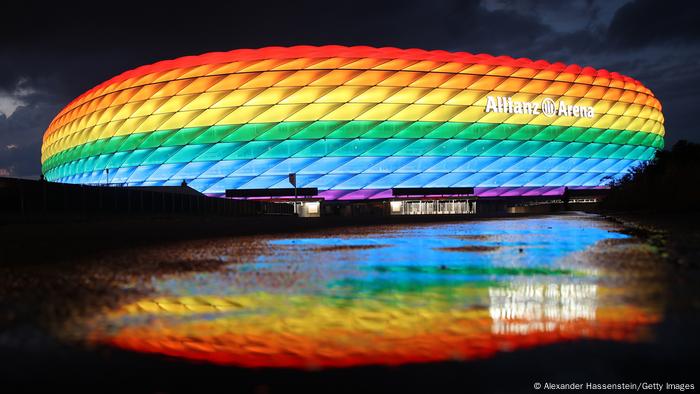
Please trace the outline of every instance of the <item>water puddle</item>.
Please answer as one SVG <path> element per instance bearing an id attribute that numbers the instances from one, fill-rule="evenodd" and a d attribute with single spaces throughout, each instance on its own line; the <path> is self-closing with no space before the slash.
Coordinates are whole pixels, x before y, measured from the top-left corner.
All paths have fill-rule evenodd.
<path id="1" fill-rule="evenodd" d="M 89 320 L 89 343 L 234 366 L 311 368 L 340 367 L 375 364 L 386 365 L 481 358 L 518 349 L 580 339 L 635 341 L 649 339 L 649 326 L 661 319 L 661 306 L 649 295 L 654 285 L 652 264 L 644 265 L 653 253 L 595 216 L 569 215 L 563 216 L 426 225 L 347 228 L 290 237 L 264 237 L 212 241 L 215 247 L 181 253 L 215 254 L 226 267 L 210 272 L 165 275 L 149 278 L 151 294 Z"/>

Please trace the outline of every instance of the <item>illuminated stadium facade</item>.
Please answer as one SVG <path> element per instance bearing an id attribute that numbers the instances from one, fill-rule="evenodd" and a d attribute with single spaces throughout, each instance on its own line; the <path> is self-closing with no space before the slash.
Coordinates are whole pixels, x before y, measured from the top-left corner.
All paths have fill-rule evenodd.
<path id="1" fill-rule="evenodd" d="M 275 47 L 207 54 L 160 62 L 123 73 L 81 95 L 60 112 L 46 130 L 42 148 L 42 170 L 47 180 L 68 183 L 138 186 L 179 185 L 183 182 L 206 194 L 220 196 L 228 189 L 290 188 L 288 175 L 295 172 L 298 187 L 319 189 L 319 196 L 328 200 L 359 200 L 391 197 L 393 188 L 473 188 L 477 196 L 536 196 L 561 194 L 564 188 L 594 188 L 648 159 L 663 146 L 663 117 L 660 103 L 650 90 L 632 78 L 604 70 L 525 59 L 410 49 L 329 46 L 305 47 Z"/>

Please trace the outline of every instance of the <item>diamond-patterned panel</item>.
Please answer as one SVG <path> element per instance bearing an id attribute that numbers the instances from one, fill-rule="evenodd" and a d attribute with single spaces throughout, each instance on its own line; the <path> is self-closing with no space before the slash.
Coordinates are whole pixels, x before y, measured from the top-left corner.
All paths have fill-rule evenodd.
<path id="1" fill-rule="evenodd" d="M 473 186 L 482 194 L 539 194 L 563 187 L 595 186 L 654 156 L 654 151 L 663 147 L 663 117 L 660 104 L 650 91 L 636 80 L 609 71 L 536 61 L 460 53 L 383 48 L 326 46 L 316 47 L 269 48 L 208 54 L 162 62 L 129 71 L 100 85 L 74 100 L 54 119 L 44 137 L 42 160 L 45 178 L 62 182 L 143 185 L 178 184 L 183 180 L 207 194 L 222 194 L 226 188 L 263 188 L 288 187 L 286 173 L 297 172 L 300 186 L 318 187 L 327 198 L 367 198 L 384 196 L 391 187 L 430 187 Z M 571 105 L 594 107 L 593 118 L 485 111 L 487 96 L 509 97 L 516 101 L 541 102 L 545 97 Z"/>

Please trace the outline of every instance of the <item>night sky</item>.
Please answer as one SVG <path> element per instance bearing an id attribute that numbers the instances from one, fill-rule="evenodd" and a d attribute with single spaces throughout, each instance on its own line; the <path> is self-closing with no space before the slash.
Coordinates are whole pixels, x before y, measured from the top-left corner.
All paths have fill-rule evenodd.
<path id="1" fill-rule="evenodd" d="M 215 3 L 203 1 L 156 3 L 114 1 L 70 5 L 60 2 L 0 6 L 0 176 L 38 177 L 40 170 L 40 144 L 46 127 L 59 110 L 84 91 L 128 69 L 166 59 L 209 52 L 269 46 L 316 45 L 330 44 L 383 46 L 461 51 L 556 61 L 608 69 L 636 78 L 652 90 L 663 105 L 668 147 L 680 139 L 698 142 L 696 99 L 700 96 L 700 2 L 632 0 L 550 1 L 464 0 L 382 1 L 265 1 Z"/>

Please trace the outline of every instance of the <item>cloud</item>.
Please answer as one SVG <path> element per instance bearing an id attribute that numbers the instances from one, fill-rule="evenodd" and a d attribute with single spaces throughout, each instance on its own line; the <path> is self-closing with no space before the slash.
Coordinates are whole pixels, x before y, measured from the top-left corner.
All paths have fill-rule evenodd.
<path id="1" fill-rule="evenodd" d="M 35 93 L 33 89 L 27 86 L 27 82 L 26 79 L 19 79 L 16 83 L 12 91 L 5 91 L 0 88 L 0 114 L 2 114 L 8 119 L 18 108 L 27 104 L 26 100 L 27 96 Z"/>
<path id="2" fill-rule="evenodd" d="M 664 1 L 648 0 L 637 0 L 621 7 L 616 13 L 608 28 L 608 39 L 618 47 L 629 48 L 639 48 L 650 44 L 669 43 L 696 43 L 700 37 L 700 4 L 693 1 L 668 0 Z"/>
<path id="3" fill-rule="evenodd" d="M 6 117 L 10 117 L 15 111 L 19 107 L 26 104 L 26 102 L 15 96 L 8 94 L 4 92 L 0 92 L 0 113 Z"/>
<path id="4" fill-rule="evenodd" d="M 607 27 L 615 12 L 619 8 L 631 0 L 587 1 L 534 0 L 482 0 L 482 6 L 488 11 L 501 11 L 523 15 L 537 20 L 550 28 L 556 33 L 569 33 L 596 28 L 603 26 Z"/>
<path id="5" fill-rule="evenodd" d="M 34 91 L 21 97 L 26 103 L 17 107 L 9 117 L 0 113 L 0 169 L 13 176 L 30 177 L 37 177 L 40 173 L 40 151 L 42 138 L 44 130 L 63 104 L 57 102 L 53 96 Z"/>

